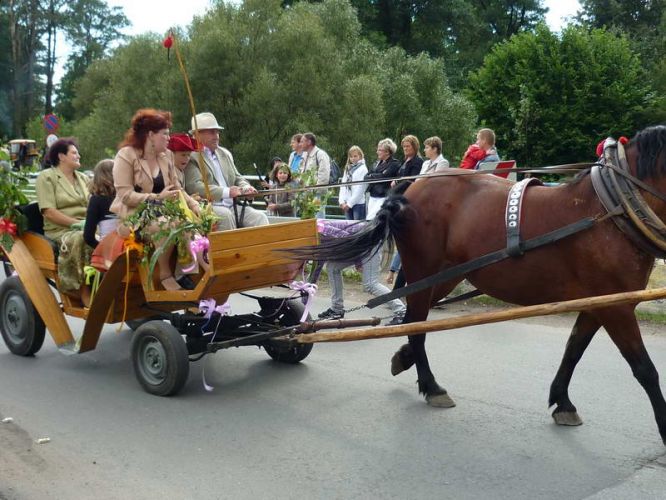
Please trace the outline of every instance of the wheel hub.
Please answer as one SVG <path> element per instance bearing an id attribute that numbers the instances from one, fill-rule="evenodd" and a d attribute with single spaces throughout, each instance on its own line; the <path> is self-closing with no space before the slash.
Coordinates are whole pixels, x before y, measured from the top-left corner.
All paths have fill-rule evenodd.
<path id="1" fill-rule="evenodd" d="M 167 357 L 163 346 L 156 338 L 146 338 L 141 348 L 140 355 L 140 369 L 145 380 L 154 385 L 157 385 L 164 381 L 167 371 Z"/>
<path id="2" fill-rule="evenodd" d="M 27 318 L 28 312 L 24 303 L 18 295 L 13 294 L 6 298 L 4 305 L 3 326 L 6 333 L 14 343 L 20 343 L 26 338 L 26 334 L 24 326 L 24 318 Z"/>

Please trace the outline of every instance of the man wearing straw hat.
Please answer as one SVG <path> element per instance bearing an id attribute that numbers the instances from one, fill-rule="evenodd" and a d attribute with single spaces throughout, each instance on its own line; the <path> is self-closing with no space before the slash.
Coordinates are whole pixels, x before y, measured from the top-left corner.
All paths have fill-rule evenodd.
<path id="1" fill-rule="evenodd" d="M 234 198 L 244 194 L 252 194 L 258 191 L 237 171 L 231 152 L 219 145 L 219 131 L 224 129 L 218 123 L 214 115 L 209 112 L 202 112 L 192 118 L 192 127 L 191 134 L 198 132 L 198 138 L 203 148 L 198 152 L 193 153 L 185 170 L 184 181 L 185 190 L 189 194 L 198 194 L 203 197 L 207 195 L 202 171 L 204 167 L 215 213 L 222 218 L 218 224 L 217 230 L 223 230 L 264 225 L 268 224 L 268 219 L 264 213 L 256 210 L 249 206 L 241 207 L 234 207 Z"/>

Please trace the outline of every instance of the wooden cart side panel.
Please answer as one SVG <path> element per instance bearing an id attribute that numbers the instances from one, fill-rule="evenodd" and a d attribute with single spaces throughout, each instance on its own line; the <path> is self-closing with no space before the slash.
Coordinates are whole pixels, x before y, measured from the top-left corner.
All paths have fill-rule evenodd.
<path id="1" fill-rule="evenodd" d="M 11 252 L 6 252 L 24 287 L 33 304 L 37 310 L 57 346 L 62 347 L 74 344 L 74 339 L 70 328 L 61 309 L 58 304 L 37 262 L 30 253 L 26 245 L 20 238 L 14 242 Z"/>
<path id="2" fill-rule="evenodd" d="M 40 269 L 44 271 L 56 271 L 57 269 L 54 251 L 53 252 L 52 242 L 42 235 L 30 232 L 27 232 L 21 235 L 21 239 L 29 250 L 31 255 L 37 263 Z"/>
<path id="3" fill-rule="evenodd" d="M 214 251 L 209 254 L 209 258 L 213 263 L 214 274 L 225 274 L 231 272 L 242 271 L 246 270 L 250 271 L 259 270 L 263 267 L 268 266 L 273 266 L 286 265 L 294 262 L 287 252 L 280 252 L 275 250 L 287 249 L 315 244 L 317 242 L 311 237 L 306 237 L 297 239 L 275 241 L 269 243 L 222 250 Z"/>
<path id="4" fill-rule="evenodd" d="M 274 224 L 212 233 L 207 236 L 210 242 L 211 249 L 215 250 L 218 249 L 241 248 L 254 245 L 265 244 L 281 240 L 291 240 L 306 237 L 317 237 L 316 220 L 314 219 Z"/>
<path id="5" fill-rule="evenodd" d="M 301 268 L 301 263 L 295 263 L 293 262 L 287 265 L 276 265 L 278 266 L 267 265 L 259 269 L 224 273 L 213 276 L 208 282 L 208 285 L 201 296 L 207 298 L 215 298 L 219 303 L 225 295 L 232 293 L 283 283 L 293 280 L 298 274 Z"/>

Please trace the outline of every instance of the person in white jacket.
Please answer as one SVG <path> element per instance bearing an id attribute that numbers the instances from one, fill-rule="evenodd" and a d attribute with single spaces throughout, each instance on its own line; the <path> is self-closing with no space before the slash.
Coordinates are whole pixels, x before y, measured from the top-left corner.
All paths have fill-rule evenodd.
<path id="1" fill-rule="evenodd" d="M 365 220 L 366 214 L 366 204 L 365 195 L 367 184 L 363 183 L 354 185 L 341 187 L 339 195 L 339 204 L 345 215 L 348 220 Z M 349 149 L 347 162 L 341 182 L 344 183 L 362 181 L 368 171 L 364 158 L 364 154 L 362 150 L 359 146 L 354 145 Z"/>

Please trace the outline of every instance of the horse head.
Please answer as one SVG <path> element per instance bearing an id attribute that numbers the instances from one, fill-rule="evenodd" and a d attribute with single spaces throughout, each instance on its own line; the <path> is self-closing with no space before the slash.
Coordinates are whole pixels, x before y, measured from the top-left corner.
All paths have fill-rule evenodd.
<path id="1" fill-rule="evenodd" d="M 658 125 L 645 128 L 637 133 L 631 140 L 626 148 L 628 160 L 633 171 L 631 173 L 641 180 L 646 180 L 650 179 L 655 180 L 666 176 L 666 125 Z"/>

